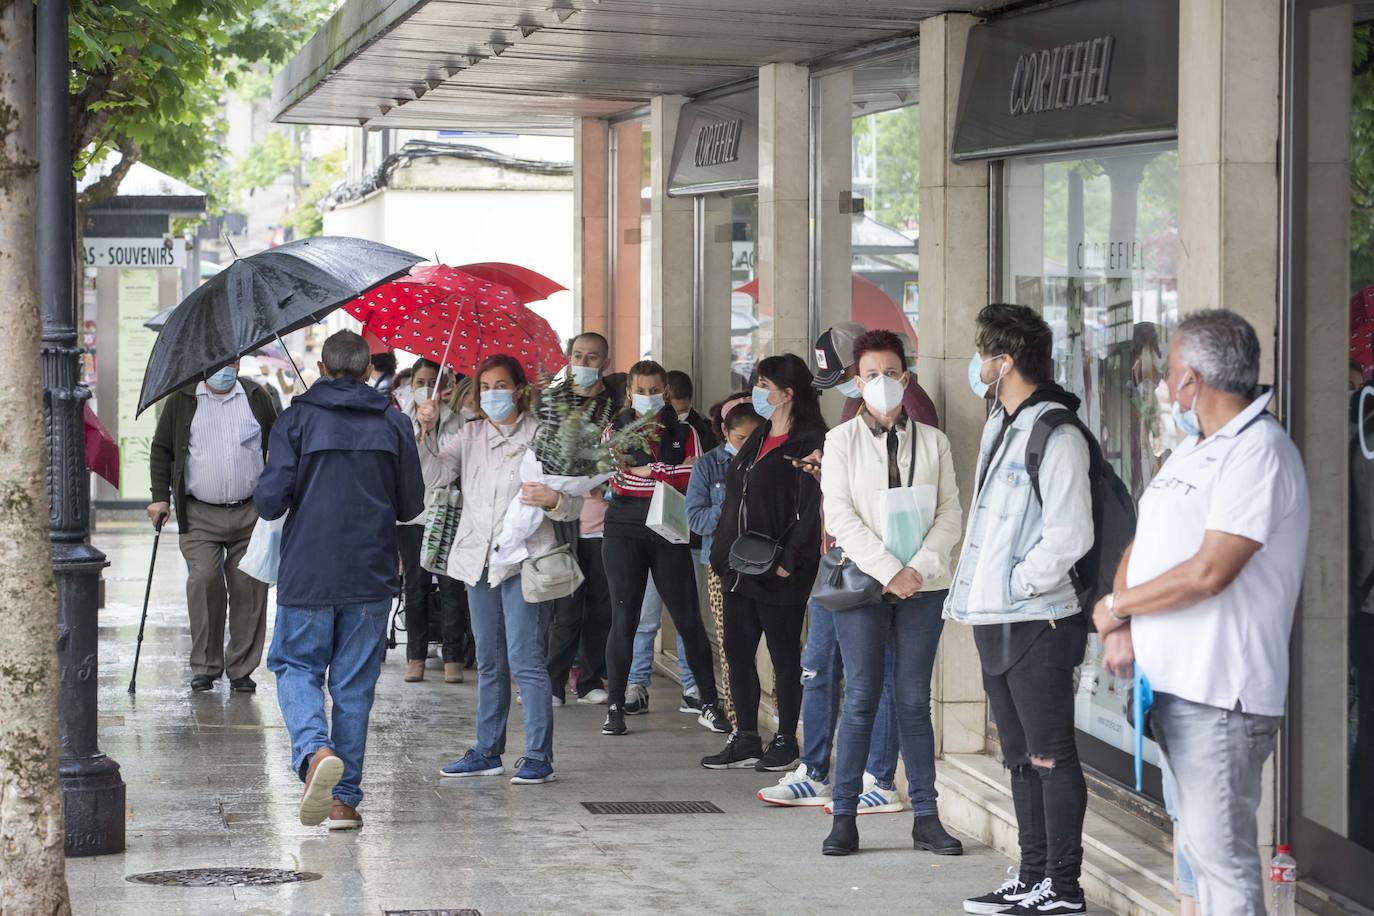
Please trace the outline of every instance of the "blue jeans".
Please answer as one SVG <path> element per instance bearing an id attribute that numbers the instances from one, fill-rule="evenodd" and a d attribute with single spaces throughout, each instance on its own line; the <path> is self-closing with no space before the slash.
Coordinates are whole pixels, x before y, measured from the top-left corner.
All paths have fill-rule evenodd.
<path id="1" fill-rule="evenodd" d="M 640 623 L 635 635 L 633 657 L 628 682 L 648 688 L 651 680 L 654 639 L 660 627 L 664 605 L 651 575 L 647 579 L 645 597 L 642 606 Z M 682 638 L 677 636 L 677 655 L 683 692 L 687 693 L 695 689 L 695 681 L 686 658 L 685 647 Z"/>
<path id="2" fill-rule="evenodd" d="M 813 601 L 809 606 L 808 631 L 802 658 L 802 702 L 803 746 L 800 759 L 817 778 L 824 779 L 829 775 L 836 723 L 839 719 L 844 671 L 832 613 Z M 865 770 L 874 775 L 882 788 L 893 789 L 899 747 L 893 699 L 892 672 L 892 649 L 889 644 L 885 649 L 884 665 L 886 669 Z"/>
<path id="3" fill-rule="evenodd" d="M 1174 853 L 1176 886 L 1179 896 L 1197 899 L 1197 882 L 1190 865 L 1182 849 L 1182 838 L 1179 826 L 1177 802 L 1177 785 L 1167 761 L 1162 760 L 1161 765 L 1163 788 L 1163 796 L 1166 810 L 1173 822 L 1175 841 L 1175 849 Z"/>
<path id="4" fill-rule="evenodd" d="M 304 779 L 307 759 L 320 748 L 330 747 L 344 763 L 343 776 L 334 791 L 334 798 L 355 808 L 364 798 L 360 786 L 371 709 L 385 647 L 384 635 L 391 600 L 319 608 L 278 606 L 273 639 L 266 664 L 276 677 L 278 701 L 292 744 L 292 769 Z M 324 694 L 325 672 L 333 705 L 330 717 L 326 720 Z"/>
<path id="5" fill-rule="evenodd" d="M 1257 812 L 1261 802 L 1263 764 L 1273 750 L 1281 719 L 1197 703 L 1166 693 L 1156 692 L 1148 723 L 1172 771 L 1182 851 L 1196 878 L 1199 910 L 1209 916 L 1248 916 L 1264 912 L 1264 874 L 1257 844 Z"/>
<path id="6" fill-rule="evenodd" d="M 834 815 L 855 815 L 862 786 L 863 767 L 870 752 L 875 721 L 887 668 L 884 655 L 889 644 L 892 650 L 891 681 L 901 750 L 905 763 L 914 816 L 937 814 L 933 728 L 930 711 L 930 683 L 943 624 L 942 611 L 946 590 L 921 593 L 904 601 L 875 604 L 835 614 L 833 620 L 845 671 L 844 711 L 838 729 L 833 801 Z"/>
<path id="7" fill-rule="evenodd" d="M 523 599 L 520 574 L 513 575 L 495 586 L 489 584 L 485 573 L 479 585 L 468 587 L 470 618 L 476 649 L 476 663 L 479 679 L 476 740 L 472 748 L 484 756 L 497 757 L 505 752 L 512 677 L 521 691 L 526 741 L 525 757 L 551 763 L 553 732 L 551 684 L 545 662 L 545 650 L 551 614 L 551 603 L 529 604 Z"/>

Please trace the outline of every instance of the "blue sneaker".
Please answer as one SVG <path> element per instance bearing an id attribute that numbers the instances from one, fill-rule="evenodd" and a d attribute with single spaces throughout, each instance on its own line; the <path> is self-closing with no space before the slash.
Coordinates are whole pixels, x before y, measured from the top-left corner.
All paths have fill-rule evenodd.
<path id="1" fill-rule="evenodd" d="M 541 784 L 557 780 L 552 765 L 547 761 L 522 757 L 516 762 L 517 770 L 511 780 L 511 784 Z"/>
<path id="2" fill-rule="evenodd" d="M 500 775 L 504 773 L 504 767 L 499 756 L 483 756 L 474 749 L 469 749 L 462 758 L 442 768 L 439 772 L 442 777 L 450 778 Z"/>

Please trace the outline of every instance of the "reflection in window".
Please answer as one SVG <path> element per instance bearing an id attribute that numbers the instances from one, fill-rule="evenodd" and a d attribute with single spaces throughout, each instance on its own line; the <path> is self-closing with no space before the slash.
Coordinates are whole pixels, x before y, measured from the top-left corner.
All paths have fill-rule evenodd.
<path id="1" fill-rule="evenodd" d="M 1098 438 L 1106 456 L 1137 499 L 1180 437 L 1154 391 L 1166 372 L 1168 338 L 1177 321 L 1177 158 L 1175 146 L 1123 147 L 1084 155 L 1025 158 L 1008 161 L 1004 170 L 1005 216 L 1003 295 L 1009 301 L 1039 309 L 1053 330 L 1056 382 L 1082 399 L 1079 415 Z M 1101 668 L 1101 641 L 1094 635 L 1080 673 L 1075 716 L 1078 729 L 1123 752 L 1132 750 L 1133 732 L 1125 718 L 1128 682 L 1111 679 Z M 1146 760 L 1158 763 L 1158 747 L 1147 741 Z"/>

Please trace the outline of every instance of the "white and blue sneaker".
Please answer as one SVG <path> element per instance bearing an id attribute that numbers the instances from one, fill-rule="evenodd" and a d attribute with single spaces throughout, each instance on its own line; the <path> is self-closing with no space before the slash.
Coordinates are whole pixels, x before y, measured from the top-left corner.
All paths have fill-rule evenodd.
<path id="1" fill-rule="evenodd" d="M 547 783 L 557 780 L 552 765 L 547 761 L 539 760 L 526 757 L 521 757 L 516 764 L 517 770 L 510 782 L 514 784 L 531 785 Z"/>
<path id="2" fill-rule="evenodd" d="M 441 777 L 451 778 L 502 775 L 505 771 L 501 758 L 497 756 L 483 756 L 474 749 L 469 749 L 462 758 L 444 767 L 440 771 Z"/>
<path id="3" fill-rule="evenodd" d="M 780 779 L 776 785 L 763 788 L 756 793 L 756 798 L 766 804 L 788 807 L 804 807 L 823 806 L 831 800 L 831 787 L 828 781 L 813 778 L 806 764 L 802 762 L 794 772 L 788 773 Z"/>
<path id="4" fill-rule="evenodd" d="M 857 801 L 856 815 L 894 813 L 903 811 L 905 807 L 896 789 L 885 789 L 879 786 L 876 779 L 872 774 L 865 772 L 863 790 Z M 832 804 L 826 803 L 825 814 L 833 814 Z"/>

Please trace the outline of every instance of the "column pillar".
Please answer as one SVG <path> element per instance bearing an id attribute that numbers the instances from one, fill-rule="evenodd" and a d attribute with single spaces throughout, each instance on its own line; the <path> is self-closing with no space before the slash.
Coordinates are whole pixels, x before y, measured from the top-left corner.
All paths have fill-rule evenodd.
<path id="1" fill-rule="evenodd" d="M 779 62 L 759 69 L 759 189 L 757 255 L 761 313 L 773 315 L 773 340 L 764 355 L 794 352 L 806 360 L 811 351 L 809 295 L 810 260 L 809 163 L 809 73 L 806 67 Z"/>
<path id="2" fill-rule="evenodd" d="M 1255 326 L 1262 346 L 1261 382 L 1273 382 L 1278 302 L 1278 281 L 1280 80 L 1282 71 L 1282 5 L 1262 0 L 1194 0 L 1180 5 L 1179 37 L 1179 313 L 1222 307 L 1241 313 Z"/>
<path id="3" fill-rule="evenodd" d="M 961 499 L 967 512 L 970 493 L 969 470 L 975 466 L 979 438 L 984 420 L 983 404 L 966 387 L 966 364 L 973 350 L 975 314 L 988 302 L 989 253 L 988 168 L 986 162 L 954 163 L 950 159 L 968 32 L 977 19 L 967 14 L 947 14 L 922 20 L 920 31 L 920 278 L 921 288 L 919 377 L 934 401 L 953 450 L 955 468 L 961 469 Z M 979 663 L 970 628 L 951 625 L 943 634 L 931 693 L 939 753 L 979 753 L 986 748 L 986 710 Z"/>
<path id="4" fill-rule="evenodd" d="M 694 377 L 698 375 L 695 363 L 695 325 L 693 283 L 693 203 L 691 199 L 668 197 L 667 189 L 679 114 L 686 99 L 680 96 L 655 96 L 651 102 L 651 245 L 653 348 L 654 357 L 667 368 L 685 370 Z"/>
<path id="5" fill-rule="evenodd" d="M 608 303 L 609 282 L 607 274 L 609 225 L 608 202 L 608 125 L 603 119 L 583 118 L 574 122 L 574 259 L 575 269 L 573 285 L 574 325 L 577 331 L 595 331 L 613 339 Z"/>
<path id="6" fill-rule="evenodd" d="M 611 364 L 617 371 L 626 369 L 642 357 L 641 316 L 641 211 L 643 122 L 632 121 L 613 126 L 612 137 L 615 190 L 610 239 L 614 271 L 610 323 L 616 332 L 611 341 Z"/>
<path id="7" fill-rule="evenodd" d="M 853 181 L 853 138 L 852 107 L 853 71 L 846 70 L 826 75 L 817 81 L 818 103 L 814 109 L 819 115 L 815 126 L 817 175 L 814 208 L 819 261 L 816 282 L 817 323 L 812 329 L 812 340 L 828 327 L 852 320 L 852 229 L 855 218 L 850 204 Z M 834 425 L 839 422 L 843 401 L 839 396 L 821 398 L 822 409 L 828 422 Z M 814 372 L 814 357 L 808 347 L 804 355 Z"/>

